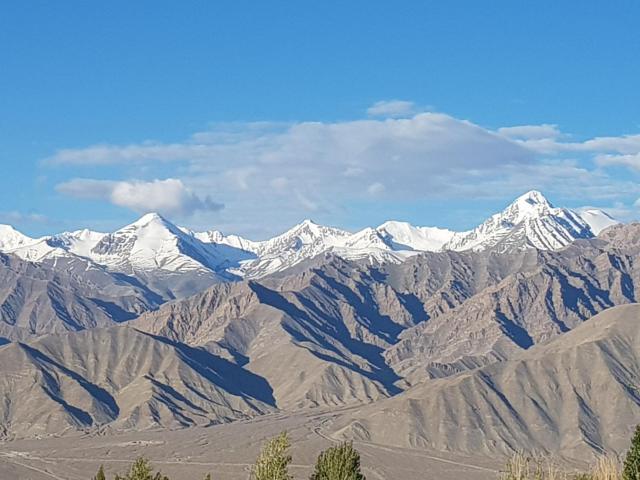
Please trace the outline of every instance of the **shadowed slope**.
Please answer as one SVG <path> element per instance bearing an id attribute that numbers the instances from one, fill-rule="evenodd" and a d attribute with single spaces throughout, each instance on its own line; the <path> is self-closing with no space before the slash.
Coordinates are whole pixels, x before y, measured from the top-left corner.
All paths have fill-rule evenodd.
<path id="1" fill-rule="evenodd" d="M 265 380 L 211 353 L 154 337 L 131 328 L 122 326 L 62 335 L 49 335 L 28 344 L 10 344 L 0 348 L 0 362 L 3 366 L 3 375 L 0 379 L 0 394 L 5 400 L 0 406 L 1 429 L 5 436 L 24 436 L 59 433 L 71 430 L 103 428 L 118 429 L 190 426 L 231 421 L 271 411 L 274 404 L 271 388 Z"/>
<path id="2" fill-rule="evenodd" d="M 507 452 L 519 449 L 550 452 L 566 456 L 586 457 L 590 452 L 611 451 L 621 452 L 627 448 L 629 435 L 640 417 L 640 305 L 632 304 L 606 310 L 569 332 L 548 343 L 531 348 L 512 361 L 502 362 L 447 378 L 427 381 L 395 397 L 361 409 L 348 415 L 338 423 L 339 435 L 383 444 L 491 454 L 497 451 Z"/>

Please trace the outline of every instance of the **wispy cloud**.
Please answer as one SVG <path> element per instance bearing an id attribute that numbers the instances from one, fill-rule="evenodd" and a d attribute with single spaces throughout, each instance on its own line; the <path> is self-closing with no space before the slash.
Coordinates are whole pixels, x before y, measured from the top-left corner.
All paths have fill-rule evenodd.
<path id="1" fill-rule="evenodd" d="M 141 181 L 111 181 L 77 178 L 57 185 L 56 189 L 60 193 L 78 198 L 105 200 L 115 205 L 127 208 L 139 212 L 147 212 L 151 211 L 163 213 L 169 215 L 189 215 L 197 211 L 217 211 L 223 208 L 222 204 L 214 202 L 209 196 L 203 197 L 197 195 L 187 188 L 181 180 L 172 178 L 147 182 Z"/>
<path id="2" fill-rule="evenodd" d="M 596 158 L 597 163 L 602 166 L 613 166 L 617 165 L 624 166 L 631 168 L 635 170 L 640 170 L 640 152 L 632 154 L 619 154 L 621 155 L 610 154 L 598 155 Z"/>
<path id="3" fill-rule="evenodd" d="M 401 100 L 386 100 L 384 101 L 379 101 L 370 106 L 367 110 L 367 115 L 374 117 L 406 117 L 416 113 L 417 109 L 414 102 Z"/>
<path id="4" fill-rule="evenodd" d="M 557 125 L 551 124 L 543 124 L 541 125 L 525 125 L 506 127 L 502 127 L 497 130 L 498 133 L 505 136 L 505 137 L 522 140 L 530 140 L 555 139 L 561 136 L 561 133 Z"/>
<path id="5" fill-rule="evenodd" d="M 45 215 L 33 212 L 22 212 L 15 210 L 10 211 L 0 211 L 0 223 L 19 224 L 36 224 L 49 223 L 49 218 Z"/>

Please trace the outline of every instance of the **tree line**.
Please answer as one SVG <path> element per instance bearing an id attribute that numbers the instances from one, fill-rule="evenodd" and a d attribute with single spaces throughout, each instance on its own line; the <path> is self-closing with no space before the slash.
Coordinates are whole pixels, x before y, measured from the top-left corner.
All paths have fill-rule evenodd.
<path id="1" fill-rule="evenodd" d="M 361 471 L 360 460 L 360 455 L 350 442 L 344 442 L 320 452 L 309 480 L 366 480 Z M 289 472 L 289 467 L 292 460 L 290 453 L 291 443 L 287 432 L 282 433 L 266 442 L 251 469 L 251 480 L 293 480 L 293 476 Z M 113 480 L 171 480 L 160 472 L 154 472 L 149 460 L 143 457 L 138 457 L 131 465 L 128 472 L 121 475 L 116 474 Z M 103 466 L 99 467 L 98 473 L 94 476 L 92 480 L 107 480 Z M 216 480 L 211 474 L 207 474 L 203 480 Z"/>
<path id="2" fill-rule="evenodd" d="M 499 475 L 500 480 L 640 480 L 640 426 L 637 426 L 629 448 L 623 462 L 613 458 L 604 456 L 598 459 L 591 472 L 573 474 L 562 472 L 553 465 L 542 460 L 519 453 L 515 454 L 507 463 L 506 467 Z M 309 480 L 366 480 L 361 470 L 360 455 L 351 442 L 343 442 L 320 452 Z M 288 434 L 284 432 L 266 442 L 251 469 L 250 480 L 294 480 L 288 469 L 292 460 L 290 453 L 291 443 Z M 127 473 L 115 476 L 113 480 L 171 480 L 160 472 L 155 472 L 147 459 L 140 457 L 133 462 Z M 103 466 L 102 465 L 93 480 L 107 480 Z M 217 480 L 211 474 L 207 474 L 203 480 Z"/>

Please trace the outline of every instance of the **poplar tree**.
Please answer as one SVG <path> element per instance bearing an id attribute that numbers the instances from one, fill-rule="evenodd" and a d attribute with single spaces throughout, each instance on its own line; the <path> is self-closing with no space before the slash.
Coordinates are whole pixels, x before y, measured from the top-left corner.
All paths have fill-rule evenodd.
<path id="1" fill-rule="evenodd" d="M 293 478 L 288 472 L 288 467 L 291 462 L 292 458 L 289 452 L 291 444 L 286 432 L 282 432 L 281 434 L 267 442 L 264 446 L 251 471 L 251 480 L 292 480 Z"/>
<path id="2" fill-rule="evenodd" d="M 623 475 L 623 480 L 640 480 L 640 425 L 638 425 L 632 438 L 631 445 L 628 451 L 624 462 Z"/>

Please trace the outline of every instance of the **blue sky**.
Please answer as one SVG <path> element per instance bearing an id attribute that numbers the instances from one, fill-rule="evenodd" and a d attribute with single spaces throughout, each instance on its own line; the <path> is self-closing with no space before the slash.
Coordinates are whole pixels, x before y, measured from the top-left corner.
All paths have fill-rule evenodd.
<path id="1" fill-rule="evenodd" d="M 640 33 L 636 24 L 640 11 L 639 2 L 424 1 L 276 2 L 219 1 L 1 2 L 0 11 L 0 220 L 33 235 L 82 227 L 109 230 L 127 223 L 148 210 L 158 210 L 178 222 L 195 228 L 215 228 L 259 239 L 280 231 L 305 218 L 353 229 L 394 218 L 424 225 L 469 228 L 531 187 L 541 190 L 556 204 L 573 207 L 598 206 L 625 220 L 638 218 L 640 154 Z"/>

